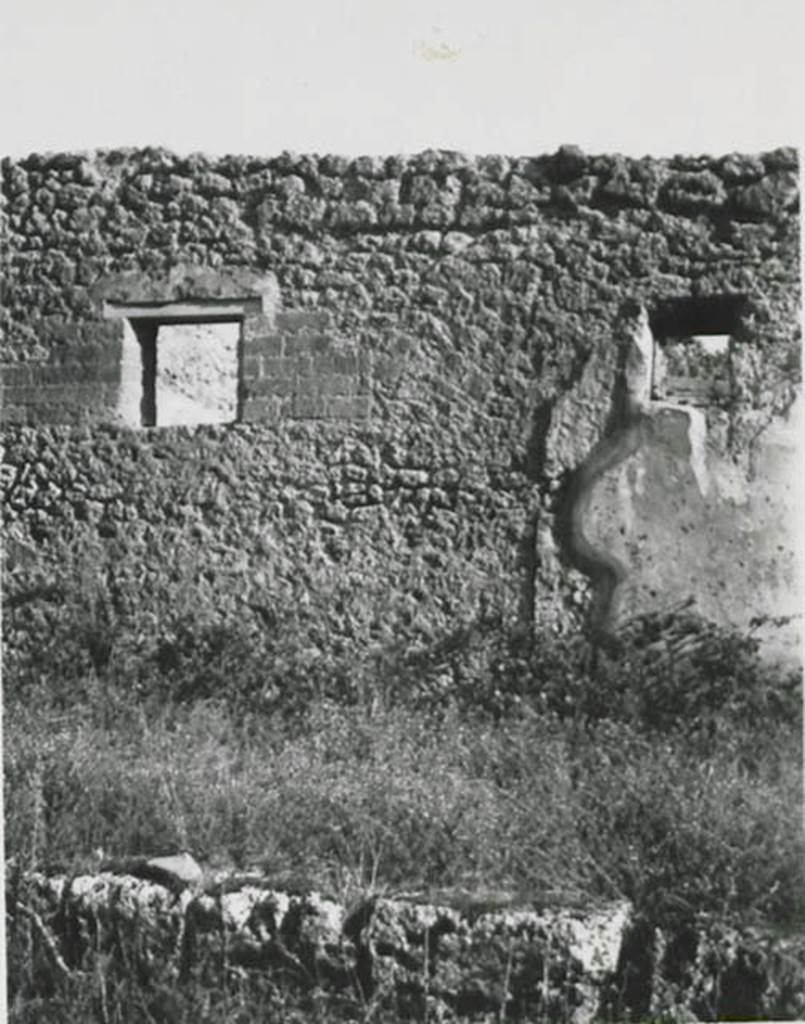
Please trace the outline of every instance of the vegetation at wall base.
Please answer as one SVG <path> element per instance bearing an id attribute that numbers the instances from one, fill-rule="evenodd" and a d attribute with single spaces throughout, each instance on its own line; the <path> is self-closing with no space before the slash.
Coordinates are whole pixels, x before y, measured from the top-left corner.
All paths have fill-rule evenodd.
<path id="1" fill-rule="evenodd" d="M 566 718 L 522 704 L 505 714 L 473 713 L 454 705 L 442 709 L 316 702 L 304 717 L 235 713 L 222 702 L 203 700 L 147 709 L 121 694 L 110 695 L 97 685 L 90 703 L 53 709 L 6 706 L 6 840 L 9 863 L 52 871 L 86 869 L 96 848 L 117 855 L 189 849 L 206 864 L 243 868 L 256 864 L 278 879 L 304 878 L 307 884 L 347 900 L 371 890 L 420 887 L 502 888 L 531 900 L 540 895 L 566 903 L 627 895 L 648 920 L 674 930 L 704 910 L 724 920 L 792 927 L 802 914 L 802 842 L 796 814 L 799 798 L 799 744 L 795 728 L 775 727 L 749 763 L 741 747 L 757 741 L 757 731 L 715 738 L 706 752 L 699 737 L 680 730 L 644 731 L 625 721 Z M 96 1007 L 85 1019 L 189 1020 L 203 1008 L 205 1020 L 339 1019 L 333 1007 L 311 1009 L 309 998 L 267 989 L 258 999 L 243 979 L 236 979 L 223 1003 L 201 988 L 173 992 L 175 1017 L 150 1008 L 139 1017 L 106 1016 Z M 93 982 L 43 1002 L 41 1017 L 25 997 L 37 996 L 37 980 L 28 978 L 12 952 L 11 986 L 22 1001 L 18 1020 L 56 1020 L 58 1004 L 88 1014 Z M 121 1007 L 144 1006 L 116 984 L 104 997 Z M 355 1005 L 342 1019 L 365 1019 Z"/>
<path id="2" fill-rule="evenodd" d="M 53 605 L 49 641 L 5 669 L 6 856 L 11 870 L 77 871 L 97 865 L 96 850 L 113 857 L 188 849 L 205 865 L 236 870 L 257 866 L 279 882 L 292 877 L 347 902 L 370 891 L 502 890 L 529 901 L 542 898 L 571 904 L 626 897 L 646 922 L 676 933 L 703 912 L 716 920 L 783 930 L 796 929 L 805 912 L 801 808 L 801 704 L 799 674 L 774 670 L 759 659 L 755 638 L 706 623 L 686 608 L 637 620 L 625 631 L 621 654 L 595 656 L 581 635 L 528 637 L 503 607 L 488 604 L 475 619 L 428 637 L 401 617 L 371 643 L 369 625 L 350 650 L 310 649 L 311 630 L 325 629 L 333 591 L 306 607 L 251 620 L 196 614 L 174 594 L 174 615 L 150 631 L 130 612 L 112 574 L 94 572 L 75 601 Z M 93 974 L 48 993 L 27 969 L 24 948 L 8 950 L 13 1021 L 122 1021 L 393 1020 L 394 1007 L 327 1002 L 322 994 L 280 991 L 268 980 L 232 976 L 222 991 L 157 983 L 139 992 L 131 979 Z M 26 607 L 22 600 L 10 612 L 11 627 Z"/>

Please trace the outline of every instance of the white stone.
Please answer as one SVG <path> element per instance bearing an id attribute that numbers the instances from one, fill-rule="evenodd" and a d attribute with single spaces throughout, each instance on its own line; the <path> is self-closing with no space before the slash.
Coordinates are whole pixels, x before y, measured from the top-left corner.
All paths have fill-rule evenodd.
<path id="1" fill-rule="evenodd" d="M 147 861 L 147 865 L 166 873 L 188 885 L 198 885 L 202 881 L 203 871 L 193 857 L 187 851 L 179 854 L 169 856 L 152 858 Z"/>

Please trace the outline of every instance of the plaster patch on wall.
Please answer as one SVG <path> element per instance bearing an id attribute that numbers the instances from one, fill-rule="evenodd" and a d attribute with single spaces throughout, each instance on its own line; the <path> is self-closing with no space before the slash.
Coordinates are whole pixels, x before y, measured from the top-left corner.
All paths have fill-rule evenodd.
<path id="1" fill-rule="evenodd" d="M 635 520 L 632 495 L 636 488 L 633 481 L 632 466 L 639 458 L 639 454 L 622 467 L 617 479 L 617 492 L 621 516 L 620 531 L 626 538 L 634 535 Z"/>
<path id="2" fill-rule="evenodd" d="M 714 477 L 714 482 L 719 499 L 726 502 L 730 502 L 734 506 L 746 505 L 748 498 L 748 488 L 746 478 L 739 467 L 722 460 Z"/>
<path id="3" fill-rule="evenodd" d="M 690 443 L 690 465 L 697 482 L 700 494 L 705 497 L 709 490 L 709 478 L 707 466 L 706 447 L 707 426 L 705 412 L 700 409 L 688 408 L 687 412 L 688 418 L 688 435 Z"/>
<path id="4" fill-rule="evenodd" d="M 633 493 L 641 497 L 644 493 L 644 485 L 646 473 L 645 466 L 642 461 L 635 460 L 631 468 L 632 473 L 631 480 L 631 486 Z"/>
<path id="5" fill-rule="evenodd" d="M 573 471 L 568 481 L 562 506 L 557 515 L 557 539 L 568 560 L 591 580 L 595 592 L 589 615 L 589 628 L 597 643 L 608 646 L 616 644 L 616 632 L 622 595 L 630 570 L 609 548 L 586 537 L 586 526 L 593 494 L 604 477 L 618 467 L 619 518 L 628 520 L 631 503 L 629 474 L 624 464 L 641 450 L 650 423 L 653 338 L 646 309 L 640 303 L 630 302 L 623 305 L 615 334 L 618 342 L 620 374 L 613 382 L 609 424 L 585 459 Z M 628 526 L 621 524 L 621 532 L 626 533 Z"/>
<path id="6" fill-rule="evenodd" d="M 688 461 L 699 491 L 703 497 L 707 495 L 710 487 L 710 477 L 707 462 L 707 422 L 705 410 L 685 404 L 657 401 L 652 403 L 651 412 L 658 417 L 658 423 L 662 423 L 663 413 L 670 413 L 677 417 L 681 416 L 685 418 L 689 450 Z"/>

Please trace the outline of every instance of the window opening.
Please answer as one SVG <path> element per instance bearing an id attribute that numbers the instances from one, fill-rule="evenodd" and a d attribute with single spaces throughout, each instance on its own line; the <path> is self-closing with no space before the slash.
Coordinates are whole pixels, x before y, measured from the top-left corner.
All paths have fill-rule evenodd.
<path id="1" fill-rule="evenodd" d="M 704 406 L 728 406 L 733 396 L 732 357 L 735 343 L 734 338 L 744 300 L 743 296 L 712 296 L 701 298 L 688 298 L 666 301 L 658 306 L 651 319 L 654 342 L 654 354 L 652 374 L 652 398 L 685 405 Z"/>
<path id="2" fill-rule="evenodd" d="M 154 379 L 154 423 L 159 426 L 204 424 L 233 422 L 237 416 L 238 366 L 238 346 L 240 326 L 237 322 L 217 323 L 180 323 L 160 324 L 155 332 L 155 365 L 146 367 Z"/>
<path id="3" fill-rule="evenodd" d="M 240 354 L 243 317 L 239 308 L 221 301 L 221 309 L 165 304 L 154 310 L 144 305 L 119 309 L 124 327 L 119 412 L 123 420 L 132 425 L 149 427 L 158 426 L 193 425 L 236 422 L 239 415 Z"/>

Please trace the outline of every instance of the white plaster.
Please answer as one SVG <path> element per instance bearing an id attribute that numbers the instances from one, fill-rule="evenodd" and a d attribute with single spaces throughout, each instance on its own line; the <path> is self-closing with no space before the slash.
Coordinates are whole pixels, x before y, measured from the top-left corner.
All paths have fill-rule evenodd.
<path id="1" fill-rule="evenodd" d="M 638 496 L 643 496 L 645 492 L 645 485 L 646 469 L 644 461 L 639 455 L 633 462 L 633 473 L 632 492 Z"/>
<path id="2" fill-rule="evenodd" d="M 717 460 L 713 478 L 719 501 L 724 502 L 731 502 L 734 507 L 746 505 L 749 499 L 749 491 L 746 476 L 739 467 L 724 459 Z"/>
<path id="3" fill-rule="evenodd" d="M 776 418 L 764 429 L 762 439 L 763 443 L 771 443 L 790 448 L 793 453 L 800 449 L 805 438 L 805 395 L 802 390 L 799 390 L 794 401 L 784 417 Z"/>
<path id="4" fill-rule="evenodd" d="M 651 412 L 656 415 L 664 411 L 680 414 L 686 417 L 689 443 L 689 463 L 697 483 L 698 488 L 702 496 L 706 496 L 710 487 L 710 476 L 707 464 L 706 444 L 707 428 L 705 411 L 699 408 L 670 402 L 653 401 L 651 405 Z"/>
<path id="5" fill-rule="evenodd" d="M 117 415 L 128 426 L 136 427 L 141 425 L 142 373 L 143 375 L 141 348 L 136 334 L 129 320 L 123 319 L 123 329 L 120 372 L 120 385 L 118 394 Z"/>
<path id="6" fill-rule="evenodd" d="M 706 496 L 709 490 L 709 478 L 706 453 L 706 439 L 707 429 L 705 412 L 700 409 L 688 407 L 686 411 L 688 418 L 688 434 L 690 445 L 690 463 L 701 495 Z"/>
<path id="7" fill-rule="evenodd" d="M 634 506 L 632 501 L 633 491 L 632 481 L 628 463 L 621 465 L 617 480 L 618 504 L 621 524 L 627 536 L 633 535 L 635 524 Z"/>

